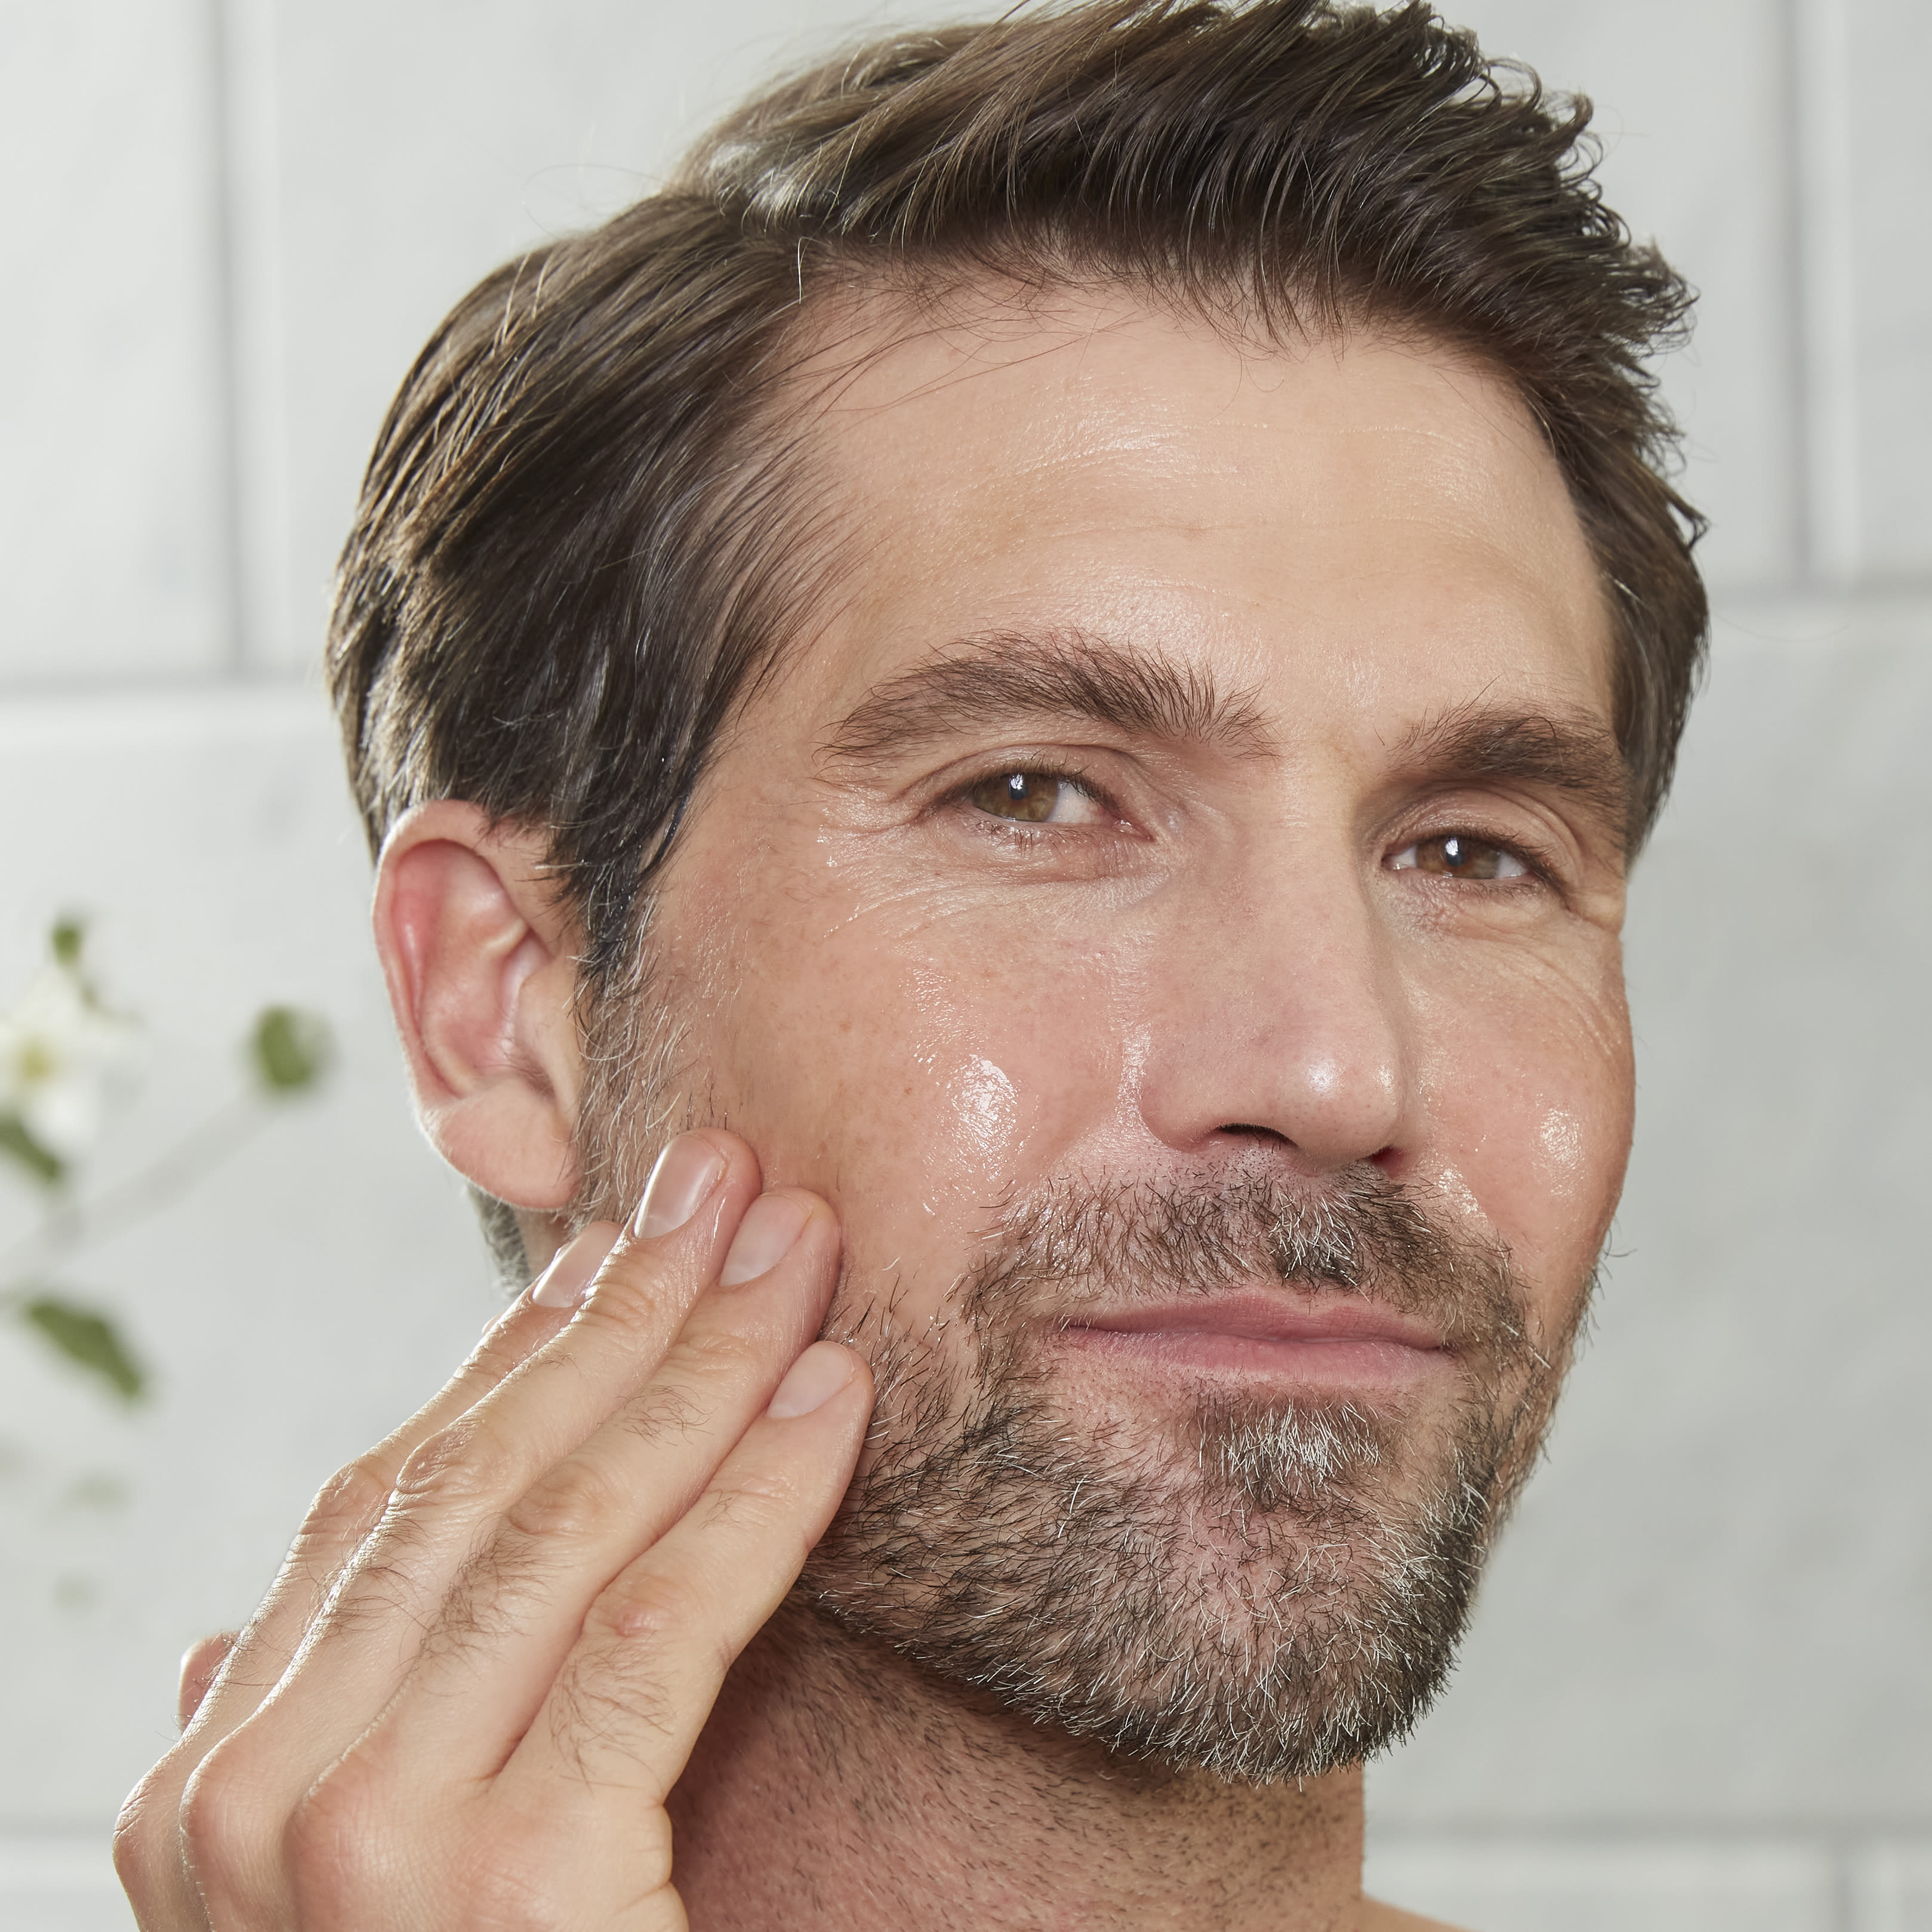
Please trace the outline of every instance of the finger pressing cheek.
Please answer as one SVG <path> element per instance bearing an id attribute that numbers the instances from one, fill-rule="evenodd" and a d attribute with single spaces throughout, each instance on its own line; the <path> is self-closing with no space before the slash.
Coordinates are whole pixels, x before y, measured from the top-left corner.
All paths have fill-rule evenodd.
<path id="1" fill-rule="evenodd" d="M 812 1346 L 837 1274 L 838 1230 L 829 1208 L 815 1196 L 790 1191 L 762 1196 L 745 1215 L 713 1290 L 698 1299 L 648 1382 L 583 1444 L 540 1476 L 507 1510 L 494 1538 L 470 1561 L 422 1650 L 419 1663 L 384 1719 L 385 1748 L 425 1775 L 486 1777 L 518 1743 L 580 1634 L 587 1609 L 614 1578 L 683 1517 L 763 1415 L 805 1414 L 799 1397 L 827 1352 Z M 829 1353 L 849 1380 L 850 1357 L 836 1346 Z M 487 1699 L 465 1688 L 488 1683 Z"/>
<path id="2" fill-rule="evenodd" d="M 605 1809 L 601 1844 L 640 1802 L 661 1804 L 682 1770 L 730 1666 L 795 1582 L 811 1547 L 824 1532 L 852 1475 L 871 1412 L 873 1384 L 863 1360 L 839 1344 L 820 1341 L 802 1353 L 754 1422 L 681 1518 L 600 1592 L 540 1711 L 504 1768 L 498 1792 L 515 1806 Z"/>

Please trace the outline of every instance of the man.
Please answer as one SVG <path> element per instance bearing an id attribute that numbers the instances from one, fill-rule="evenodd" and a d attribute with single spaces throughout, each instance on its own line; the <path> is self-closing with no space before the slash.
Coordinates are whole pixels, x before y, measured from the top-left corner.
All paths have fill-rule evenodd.
<path id="1" fill-rule="evenodd" d="M 329 663 L 379 862 L 375 924 L 425 1130 L 478 1191 L 500 1253 L 542 1270 L 441 1396 L 326 1490 L 256 1622 L 188 1660 L 183 1736 L 123 1816 L 122 1868 L 146 1927 L 1385 1927 L 1420 1922 L 1360 1897 L 1361 1761 L 1409 1728 L 1445 1675 L 1484 1552 L 1540 1442 L 1622 1178 L 1632 1096 L 1618 944 L 1626 864 L 1662 799 L 1703 635 L 1704 605 L 1641 358 L 1683 315 L 1682 286 L 1601 208 L 1573 159 L 1580 127 L 1422 10 L 1114 0 L 884 44 L 778 89 L 728 123 L 664 194 L 486 281 L 430 344 L 385 426 L 344 564 Z"/>

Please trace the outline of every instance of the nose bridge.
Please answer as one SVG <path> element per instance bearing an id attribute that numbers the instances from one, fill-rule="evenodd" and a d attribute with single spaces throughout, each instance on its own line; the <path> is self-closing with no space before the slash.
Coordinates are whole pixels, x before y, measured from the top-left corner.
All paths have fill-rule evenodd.
<path id="1" fill-rule="evenodd" d="M 1239 884 L 1192 898 L 1186 937 L 1174 946 L 1149 1024 L 1149 1049 L 1142 1060 L 1139 1110 L 1152 1132 L 1177 1150 L 1196 1150 L 1216 1136 L 1258 1130 L 1292 1143 L 1310 1166 L 1325 1170 L 1387 1153 L 1404 1138 L 1412 1098 L 1406 1007 L 1397 959 L 1358 861 L 1345 850 L 1298 849 L 1286 846 L 1239 868 Z"/>

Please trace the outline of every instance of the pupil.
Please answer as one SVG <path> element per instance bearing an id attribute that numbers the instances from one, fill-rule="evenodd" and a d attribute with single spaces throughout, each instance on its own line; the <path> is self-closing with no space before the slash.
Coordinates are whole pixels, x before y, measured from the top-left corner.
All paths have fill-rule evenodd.
<path id="1" fill-rule="evenodd" d="M 1467 856 L 1460 838 L 1452 835 L 1444 838 L 1442 847 L 1445 863 L 1452 868 L 1460 868 L 1466 862 Z"/>

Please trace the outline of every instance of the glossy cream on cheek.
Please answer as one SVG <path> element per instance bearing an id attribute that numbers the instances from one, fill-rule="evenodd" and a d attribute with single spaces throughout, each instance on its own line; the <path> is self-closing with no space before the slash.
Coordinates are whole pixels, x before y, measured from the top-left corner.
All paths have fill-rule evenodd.
<path id="1" fill-rule="evenodd" d="M 1533 1301 L 1568 1291 L 1586 1278 L 1615 1208 L 1622 1166 L 1612 1150 L 1612 1124 L 1592 1118 L 1574 1095 L 1563 1101 L 1492 1096 L 1479 1128 L 1460 1136 L 1461 1160 L 1436 1166 L 1424 1189 L 1473 1233 L 1504 1244 Z"/>
<path id="2" fill-rule="evenodd" d="M 1428 1186 L 1467 1223 L 1501 1236 L 1514 1246 L 1527 1238 L 1539 1247 L 1527 1224 L 1544 1222 L 1552 1206 L 1572 1213 L 1600 1183 L 1600 1154 L 1584 1117 L 1570 1106 L 1547 1102 L 1516 1112 L 1500 1099 L 1486 1110 L 1480 1131 L 1460 1137 L 1454 1164 L 1435 1167 Z"/>
<path id="3" fill-rule="evenodd" d="M 1546 1112 L 1537 1131 L 1537 1178 L 1550 1193 L 1562 1198 L 1574 1196 L 1584 1172 L 1587 1154 L 1584 1123 L 1577 1114 L 1559 1106 Z"/>
<path id="4" fill-rule="evenodd" d="M 949 1202 L 979 1206 L 998 1196 L 1013 1178 L 1024 1136 L 1023 1118 L 1028 1112 L 1010 1073 L 996 1061 L 983 1054 L 954 1049 L 923 1050 L 915 1055 L 930 1080 L 924 1121 L 906 1124 L 922 1154 L 921 1191 L 929 1204 Z"/>
<path id="5" fill-rule="evenodd" d="M 983 1057 L 975 1057 L 955 1070 L 945 1089 L 949 1109 L 957 1125 L 962 1146 L 983 1168 L 990 1172 L 1001 1165 L 1016 1136 L 1018 1117 L 1018 1099 L 1012 1081 L 1000 1067 Z"/>

